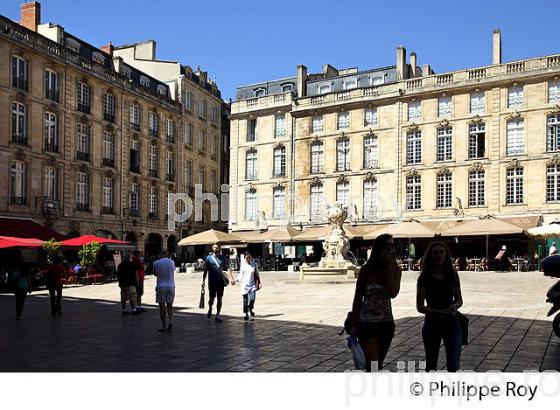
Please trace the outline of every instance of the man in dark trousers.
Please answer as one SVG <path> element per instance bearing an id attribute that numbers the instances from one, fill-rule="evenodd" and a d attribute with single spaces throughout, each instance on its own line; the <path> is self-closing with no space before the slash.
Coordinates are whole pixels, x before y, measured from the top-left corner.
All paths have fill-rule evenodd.
<path id="1" fill-rule="evenodd" d="M 220 245 L 216 243 L 213 245 L 212 250 L 205 259 L 202 285 L 204 286 L 207 277 L 208 275 L 209 297 L 209 307 L 207 317 L 211 319 L 214 300 L 217 297 L 217 309 L 215 319 L 218 323 L 223 321 L 220 316 L 225 285 L 222 273 L 223 270 L 227 271 L 227 262 L 221 252 Z"/>
<path id="2" fill-rule="evenodd" d="M 61 303 L 62 297 L 62 292 L 63 286 L 62 279 L 65 270 L 60 257 L 56 256 L 52 264 L 48 268 L 46 274 L 46 286 L 49 292 L 50 297 L 51 309 L 51 316 L 61 315 L 62 311 Z"/>
<path id="3" fill-rule="evenodd" d="M 128 300 L 130 304 L 132 314 L 139 314 L 142 312 L 137 308 L 136 299 L 136 288 L 138 284 L 138 273 L 135 264 L 131 261 L 130 254 L 126 253 L 123 258 L 123 260 L 119 265 L 117 271 L 119 285 L 121 292 L 121 299 L 122 315 L 128 315 L 130 312 L 126 310 L 126 301 Z"/>

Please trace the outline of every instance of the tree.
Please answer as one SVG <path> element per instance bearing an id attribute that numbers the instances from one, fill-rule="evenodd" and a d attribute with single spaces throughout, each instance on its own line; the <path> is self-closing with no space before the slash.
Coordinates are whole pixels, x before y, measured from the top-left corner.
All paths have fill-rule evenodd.
<path id="1" fill-rule="evenodd" d="M 92 242 L 83 246 L 78 253 L 80 260 L 80 265 L 84 267 L 88 270 L 97 262 L 97 256 L 99 252 L 101 247 L 99 242 Z"/>
<path id="2" fill-rule="evenodd" d="M 53 238 L 43 243 L 43 248 L 46 254 L 47 262 L 49 264 L 53 264 L 55 259 L 58 255 L 60 250 L 60 242 L 57 241 Z"/>

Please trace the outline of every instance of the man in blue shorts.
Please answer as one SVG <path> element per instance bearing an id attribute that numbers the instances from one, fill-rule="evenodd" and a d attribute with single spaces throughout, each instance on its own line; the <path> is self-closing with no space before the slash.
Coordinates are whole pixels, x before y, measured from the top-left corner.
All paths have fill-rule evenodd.
<path id="1" fill-rule="evenodd" d="M 225 258 L 221 253 L 220 245 L 215 243 L 212 247 L 212 251 L 205 259 L 202 285 L 205 285 L 206 278 L 208 275 L 209 299 L 209 309 L 207 314 L 207 318 L 211 318 L 214 299 L 217 298 L 217 308 L 215 321 L 219 322 L 223 321 L 220 316 L 225 285 L 223 278 L 222 271 L 227 271 L 227 262 Z"/>

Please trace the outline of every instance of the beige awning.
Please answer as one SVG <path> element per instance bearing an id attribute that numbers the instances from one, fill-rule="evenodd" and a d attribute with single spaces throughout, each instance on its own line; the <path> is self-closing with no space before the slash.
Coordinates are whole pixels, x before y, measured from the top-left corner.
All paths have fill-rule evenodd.
<path id="1" fill-rule="evenodd" d="M 311 241 L 319 241 L 324 240 L 325 236 L 329 233 L 331 229 L 331 225 L 322 225 L 318 226 L 314 226 L 307 228 L 301 233 L 293 238 L 294 241 L 302 242 Z M 344 225 L 343 224 L 343 228 L 349 240 L 350 239 L 359 238 L 362 236 L 359 230 L 356 226 Z"/>
<path id="2" fill-rule="evenodd" d="M 475 219 L 469 220 L 446 231 L 442 232 L 442 236 L 479 236 L 507 234 L 521 234 L 524 230 L 520 227 L 498 218 L 490 217 L 492 218 Z"/>
<path id="3" fill-rule="evenodd" d="M 531 215 L 527 216 L 500 216 L 497 218 L 517 226 L 525 230 L 536 227 L 538 226 L 542 218 L 540 215 Z"/>
<path id="4" fill-rule="evenodd" d="M 244 242 L 238 237 L 228 233 L 211 229 L 181 239 L 178 243 L 179 246 L 206 245 L 211 245 L 216 243 L 223 244 L 229 244 L 240 243 Z"/>
<path id="5" fill-rule="evenodd" d="M 235 231 L 231 232 L 231 234 L 237 237 L 246 243 L 261 243 L 264 241 L 260 238 L 263 232 L 259 230 L 250 230 L 248 231 Z"/>
<path id="6" fill-rule="evenodd" d="M 293 241 L 294 237 L 302 233 L 302 231 L 288 226 L 283 227 L 279 227 L 273 228 L 260 234 L 259 239 L 263 242 L 269 241 L 279 243 L 285 243 Z"/>
<path id="7" fill-rule="evenodd" d="M 424 220 L 418 221 L 423 225 L 429 229 L 435 232 L 435 234 L 439 234 L 467 221 L 466 219 L 432 219 L 428 220 Z"/>
<path id="8" fill-rule="evenodd" d="M 429 238 L 434 237 L 435 231 L 416 221 L 403 221 L 403 222 L 385 225 L 380 225 L 382 226 L 366 236 L 363 238 L 369 240 L 377 238 L 380 234 L 391 234 L 395 238 Z"/>
<path id="9" fill-rule="evenodd" d="M 553 224 L 540 226 L 531 228 L 526 231 L 528 235 L 532 237 L 547 238 L 553 238 L 560 237 L 560 224 L 555 223 Z"/>

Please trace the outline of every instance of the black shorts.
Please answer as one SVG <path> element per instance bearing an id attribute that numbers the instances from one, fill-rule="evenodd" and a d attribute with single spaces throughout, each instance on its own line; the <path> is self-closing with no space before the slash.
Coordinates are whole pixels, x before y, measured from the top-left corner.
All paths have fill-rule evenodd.
<path id="1" fill-rule="evenodd" d="M 137 296 L 142 296 L 144 292 L 144 281 L 140 281 L 140 283 L 136 286 Z"/>
<path id="2" fill-rule="evenodd" d="M 376 338 L 383 339 L 393 339 L 395 330 L 395 325 L 394 321 L 390 321 L 370 322 L 358 321 L 358 329 L 357 335 L 358 339 L 372 339 Z"/>
<path id="3" fill-rule="evenodd" d="M 209 284 L 209 296 L 211 299 L 216 297 L 221 298 L 223 297 L 224 291 L 224 286 Z"/>

